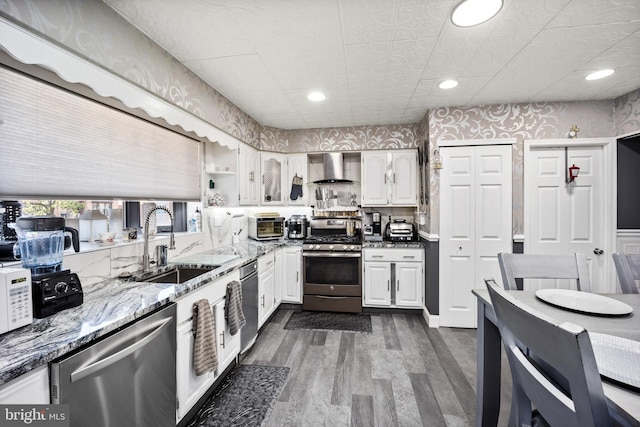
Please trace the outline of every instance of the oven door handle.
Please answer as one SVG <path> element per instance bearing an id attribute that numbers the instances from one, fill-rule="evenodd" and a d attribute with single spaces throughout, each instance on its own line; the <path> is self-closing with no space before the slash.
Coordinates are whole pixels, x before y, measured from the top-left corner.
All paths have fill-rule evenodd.
<path id="1" fill-rule="evenodd" d="M 303 250 L 302 256 L 305 257 L 343 257 L 360 258 L 362 253 L 344 252 L 304 252 Z"/>

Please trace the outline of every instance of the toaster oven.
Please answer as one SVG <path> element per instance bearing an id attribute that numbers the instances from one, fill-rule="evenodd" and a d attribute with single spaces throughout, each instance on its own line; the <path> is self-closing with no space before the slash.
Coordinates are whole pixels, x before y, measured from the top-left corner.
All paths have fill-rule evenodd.
<path id="1" fill-rule="evenodd" d="M 255 240 L 269 240 L 284 238 L 285 222 L 285 217 L 248 217 L 248 236 Z"/>

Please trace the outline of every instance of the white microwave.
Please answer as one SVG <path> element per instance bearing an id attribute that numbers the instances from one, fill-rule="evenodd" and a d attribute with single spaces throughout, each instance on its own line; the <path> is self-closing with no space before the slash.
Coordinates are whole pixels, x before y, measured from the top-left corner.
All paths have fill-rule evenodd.
<path id="1" fill-rule="evenodd" d="M 4 333 L 29 324 L 33 323 L 33 309 L 32 296 L 31 275 L 30 270 L 22 268 L 0 268 L 0 334 Z"/>

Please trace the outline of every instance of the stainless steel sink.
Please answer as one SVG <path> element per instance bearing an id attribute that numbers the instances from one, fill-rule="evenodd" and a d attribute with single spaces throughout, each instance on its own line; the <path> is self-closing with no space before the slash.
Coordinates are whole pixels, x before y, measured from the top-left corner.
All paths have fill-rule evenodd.
<path id="1" fill-rule="evenodd" d="M 173 268 L 140 280 L 141 282 L 164 283 L 169 283 L 180 284 L 206 273 L 218 267 L 219 266 L 195 267 L 177 266 Z"/>

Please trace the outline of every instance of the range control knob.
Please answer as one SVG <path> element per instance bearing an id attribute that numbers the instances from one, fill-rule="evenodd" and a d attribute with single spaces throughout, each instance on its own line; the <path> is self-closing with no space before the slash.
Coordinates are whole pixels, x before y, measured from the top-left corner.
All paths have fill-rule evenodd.
<path id="1" fill-rule="evenodd" d="M 355 250 L 355 246 L 353 245 L 351 245 L 350 248 L 351 250 Z"/>
<path id="2" fill-rule="evenodd" d="M 343 247 L 343 250 L 347 250 L 348 248 L 347 244 L 346 246 L 345 244 Z"/>
<path id="3" fill-rule="evenodd" d="M 316 245 L 316 249 L 318 250 L 322 247 L 319 245 L 320 244 Z"/>
<path id="4" fill-rule="evenodd" d="M 56 284 L 54 290 L 55 288 L 55 292 L 59 294 L 66 293 L 68 290 L 68 284 L 65 282 L 61 281 Z"/>
<path id="5" fill-rule="evenodd" d="M 334 245 L 329 245 L 329 250 L 333 250 L 334 249 Z"/>

